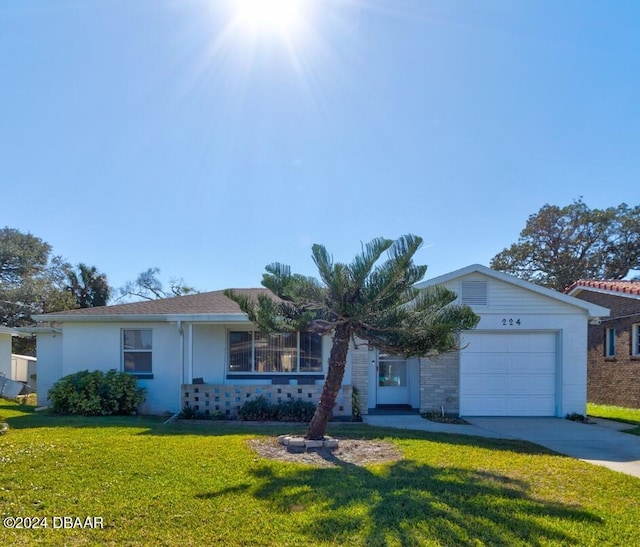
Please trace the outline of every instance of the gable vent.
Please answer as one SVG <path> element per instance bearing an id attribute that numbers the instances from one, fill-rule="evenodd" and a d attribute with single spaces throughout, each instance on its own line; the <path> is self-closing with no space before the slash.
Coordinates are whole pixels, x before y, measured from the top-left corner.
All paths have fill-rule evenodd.
<path id="1" fill-rule="evenodd" d="M 472 305 L 487 306 L 487 281 L 461 281 L 461 303 L 467 305 L 474 306 Z"/>

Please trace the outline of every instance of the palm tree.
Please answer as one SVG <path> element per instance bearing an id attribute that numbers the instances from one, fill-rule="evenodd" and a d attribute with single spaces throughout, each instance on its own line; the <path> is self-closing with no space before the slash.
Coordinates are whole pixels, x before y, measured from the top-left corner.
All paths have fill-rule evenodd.
<path id="1" fill-rule="evenodd" d="M 224 293 L 236 302 L 258 328 L 265 332 L 286 332 L 308 330 L 325 335 L 333 332 L 333 342 L 328 361 L 327 375 L 318 405 L 306 433 L 307 439 L 323 439 L 343 378 L 351 339 L 358 338 L 386 353 L 413 356 L 423 356 L 450 351 L 458 347 L 458 332 L 474 328 L 479 319 L 469 307 L 454 304 L 456 294 L 442 287 L 419 290 L 414 285 L 423 278 L 427 267 L 413 264 L 413 256 L 422 244 L 422 238 L 406 234 L 395 241 L 377 237 L 366 245 L 350 264 L 335 263 L 324 246 L 316 244 L 311 248 L 313 257 L 321 280 L 292 273 L 288 266 L 277 263 L 267 266 L 261 283 L 276 296 L 259 295 L 256 301 L 229 290 Z M 377 263 L 386 251 L 387 259 Z"/>
<path id="2" fill-rule="evenodd" d="M 75 297 L 77 302 L 78 308 L 86 308 L 106 305 L 110 295 L 111 289 L 107 281 L 106 275 L 98 272 L 95 266 L 90 267 L 83 263 L 77 265 L 77 271 L 68 269 L 67 276 L 69 284 L 67 288 Z"/>

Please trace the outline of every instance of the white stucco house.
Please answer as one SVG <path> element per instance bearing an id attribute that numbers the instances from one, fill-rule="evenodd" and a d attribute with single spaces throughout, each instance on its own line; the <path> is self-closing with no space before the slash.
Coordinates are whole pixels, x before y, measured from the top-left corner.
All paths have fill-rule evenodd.
<path id="1" fill-rule="evenodd" d="M 299 399 L 317 401 L 325 377 L 331 340 L 308 332 L 267 336 L 256 331 L 235 303 L 217 291 L 174 298 L 69 311 L 36 316 L 39 326 L 28 330 L 37 334 L 39 400 L 59 377 L 86 369 L 118 369 L 135 375 L 147 391 L 147 399 L 141 410 L 148 413 L 174 413 L 188 403 L 204 413 L 234 414 L 244 401 L 260 394 L 274 400 Z M 608 309 L 506 275 L 477 264 L 422 283 L 419 287 L 441 284 L 456 292 L 460 302 L 470 305 L 481 318 L 476 329 L 462 334 L 462 350 L 434 357 L 410 359 L 381 354 L 363 342 L 351 346 L 342 390 L 333 413 L 351 415 L 352 389 L 358 389 L 362 413 L 391 405 L 425 411 L 438 410 L 468 416 L 563 416 L 570 412 L 586 413 L 587 323 L 608 314 Z M 235 289 L 253 296 L 266 289 Z"/>

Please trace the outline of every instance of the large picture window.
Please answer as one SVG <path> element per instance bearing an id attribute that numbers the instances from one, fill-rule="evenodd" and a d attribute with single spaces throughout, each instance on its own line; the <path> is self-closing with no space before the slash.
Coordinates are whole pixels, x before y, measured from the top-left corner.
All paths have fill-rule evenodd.
<path id="1" fill-rule="evenodd" d="M 229 372 L 264 373 L 315 373 L 322 372 L 322 345 L 320 336 L 310 332 L 268 334 L 257 331 L 229 331 Z"/>
<path id="2" fill-rule="evenodd" d="M 123 361 L 123 371 L 134 374 L 152 374 L 152 329 L 122 329 L 122 335 Z"/>

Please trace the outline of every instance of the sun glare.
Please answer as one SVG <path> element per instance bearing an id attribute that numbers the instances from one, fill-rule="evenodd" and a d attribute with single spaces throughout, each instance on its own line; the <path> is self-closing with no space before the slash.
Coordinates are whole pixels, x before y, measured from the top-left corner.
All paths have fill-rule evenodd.
<path id="1" fill-rule="evenodd" d="M 272 33 L 290 34 L 297 31 L 302 25 L 304 16 L 305 0 L 235 0 L 238 22 L 242 25 L 253 31 Z"/>

